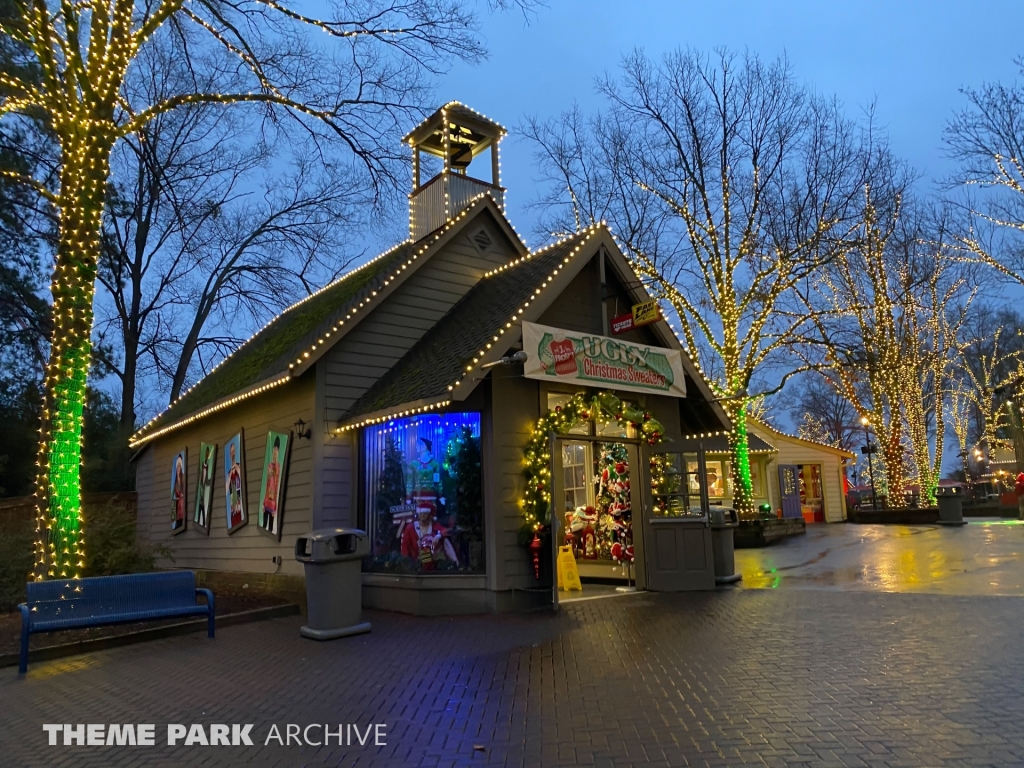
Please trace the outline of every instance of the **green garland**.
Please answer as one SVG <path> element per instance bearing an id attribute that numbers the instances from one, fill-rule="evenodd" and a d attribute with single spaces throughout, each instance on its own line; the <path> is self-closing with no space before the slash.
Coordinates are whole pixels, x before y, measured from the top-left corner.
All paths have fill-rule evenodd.
<path id="1" fill-rule="evenodd" d="M 532 538 L 533 534 L 544 529 L 550 522 L 551 490 L 550 434 L 564 435 L 581 422 L 595 418 L 606 423 L 613 421 L 624 427 L 630 424 L 652 446 L 661 441 L 664 433 L 664 426 L 648 413 L 632 407 L 624 407 L 620 399 L 610 392 L 601 392 L 588 399 L 585 393 L 577 392 L 564 404 L 548 411 L 537 421 L 524 449 L 526 488 L 522 503 L 524 519 L 522 532 Z"/>

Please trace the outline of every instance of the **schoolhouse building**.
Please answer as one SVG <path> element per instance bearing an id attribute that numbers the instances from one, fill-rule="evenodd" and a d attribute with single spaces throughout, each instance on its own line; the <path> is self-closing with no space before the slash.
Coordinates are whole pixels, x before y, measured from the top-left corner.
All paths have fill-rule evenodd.
<path id="1" fill-rule="evenodd" d="M 538 564 L 533 533 L 572 547 L 583 579 L 633 579 L 640 589 L 677 590 L 706 584 L 708 548 L 693 545 L 707 504 L 702 436 L 724 431 L 730 424 L 695 363 L 688 358 L 605 225 L 597 223 L 542 249 L 529 249 L 505 216 L 497 148 L 506 130 L 463 104 L 451 101 L 404 137 L 414 156 L 408 239 L 286 309 L 135 435 L 139 537 L 168 546 L 174 557 L 161 565 L 211 571 L 302 576 L 293 552 L 296 537 L 320 527 L 353 527 L 366 531 L 370 547 L 363 574 L 364 605 L 424 614 L 513 610 L 552 601 L 550 559 Z M 441 168 L 431 179 L 419 178 L 428 157 Z M 561 419 L 561 430 L 538 431 Z"/>

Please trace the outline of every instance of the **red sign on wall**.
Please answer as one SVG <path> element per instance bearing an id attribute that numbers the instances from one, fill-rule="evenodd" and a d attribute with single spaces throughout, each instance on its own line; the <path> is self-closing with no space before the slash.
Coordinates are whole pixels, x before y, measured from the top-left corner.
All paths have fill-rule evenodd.
<path id="1" fill-rule="evenodd" d="M 619 334 L 627 332 L 633 329 L 634 325 L 632 312 L 618 316 L 610 321 L 612 334 Z"/>

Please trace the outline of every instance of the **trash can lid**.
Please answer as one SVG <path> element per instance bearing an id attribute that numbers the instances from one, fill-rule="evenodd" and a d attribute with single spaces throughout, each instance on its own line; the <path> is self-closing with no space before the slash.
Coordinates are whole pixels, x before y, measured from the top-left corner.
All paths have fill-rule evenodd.
<path id="1" fill-rule="evenodd" d="M 354 535 L 361 538 L 365 538 L 367 534 L 364 530 L 351 528 L 342 528 L 323 528 L 314 530 L 299 537 L 308 541 L 328 541 L 342 535 Z"/>

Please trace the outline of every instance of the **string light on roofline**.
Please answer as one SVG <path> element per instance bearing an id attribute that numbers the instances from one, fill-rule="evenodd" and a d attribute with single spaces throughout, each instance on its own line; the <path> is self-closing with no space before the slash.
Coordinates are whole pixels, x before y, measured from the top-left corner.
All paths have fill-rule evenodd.
<path id="1" fill-rule="evenodd" d="M 482 363 L 486 354 L 505 332 L 513 327 L 513 323 L 518 323 L 526 309 L 543 288 L 550 285 L 553 277 L 581 251 L 582 245 L 594 235 L 597 230 L 596 225 L 588 230 L 578 245 L 569 256 L 565 257 L 544 282 L 544 286 L 532 292 L 529 299 L 512 314 L 511 321 L 495 330 L 492 340 L 485 345 L 485 350 L 481 350 L 473 359 L 473 364 L 467 365 L 458 378 L 447 386 L 447 391 L 451 393 Z M 391 419 L 420 413 L 426 410 L 448 406 L 452 401 L 448 399 L 435 404 L 417 409 L 400 409 L 388 415 L 359 420 L 339 427 L 334 431 L 337 434 L 361 427 L 375 424 Z M 554 245 L 532 255 L 538 255 L 551 250 Z M 526 261 L 526 257 L 516 260 L 517 264 Z M 573 236 L 577 238 L 585 233 L 581 232 Z M 561 244 L 573 238 L 566 238 Z"/>
<path id="2" fill-rule="evenodd" d="M 249 345 L 261 334 L 286 315 L 312 299 L 333 288 L 374 264 L 389 257 L 402 248 L 407 246 L 411 243 L 407 240 L 399 243 L 365 263 L 340 276 L 324 286 L 299 300 L 283 310 L 265 324 L 247 340 L 213 367 L 205 376 L 177 397 L 170 405 L 144 425 L 132 436 L 133 440 L 139 437 L 167 413 L 172 408 L 195 389 L 201 383 Z M 362 294 L 358 294 L 349 301 L 355 301 Z M 293 367 L 290 363 L 289 368 Z"/>
<path id="3" fill-rule="evenodd" d="M 279 378 L 258 387 L 251 389 L 181 420 L 138 439 L 133 439 L 130 443 L 131 447 L 135 448 L 151 440 L 192 423 L 206 416 L 224 409 L 244 400 L 272 389 L 291 380 L 291 374 L 287 374 Z"/>
<path id="4" fill-rule="evenodd" d="M 211 370 L 206 376 L 178 398 L 165 410 L 153 418 L 137 431 L 129 442 L 133 447 L 166 432 L 209 414 L 214 410 L 207 409 L 150 434 L 145 433 L 176 404 L 219 368 L 248 345 L 261 333 L 291 311 L 370 266 L 392 255 L 401 248 L 411 246 L 407 239 L 366 263 L 354 269 L 288 307 L 263 326 L 260 330 Z M 332 325 L 330 330 L 318 337 L 315 343 L 289 363 L 289 375 L 282 378 L 281 383 L 300 373 L 295 371 L 296 366 L 308 362 L 316 348 L 324 344 L 329 336 L 338 332 L 345 323 L 353 318 L 361 307 L 369 308 L 374 299 L 384 300 L 383 291 L 375 288 L 371 284 L 349 301 L 347 315 Z M 484 192 L 469 199 L 466 207 L 437 230 L 430 241 L 425 243 L 382 282 L 381 288 L 388 286 L 440 239 L 458 222 L 470 214 L 476 206 L 488 197 L 496 204 L 489 192 Z"/>
<path id="5" fill-rule="evenodd" d="M 360 421 L 338 427 L 334 430 L 335 434 L 339 434 L 363 427 L 367 426 L 371 426 L 395 419 L 419 414 L 448 406 L 451 400 L 442 400 L 430 404 L 414 408 L 409 408 L 398 410 L 383 416 L 366 418 Z"/>

